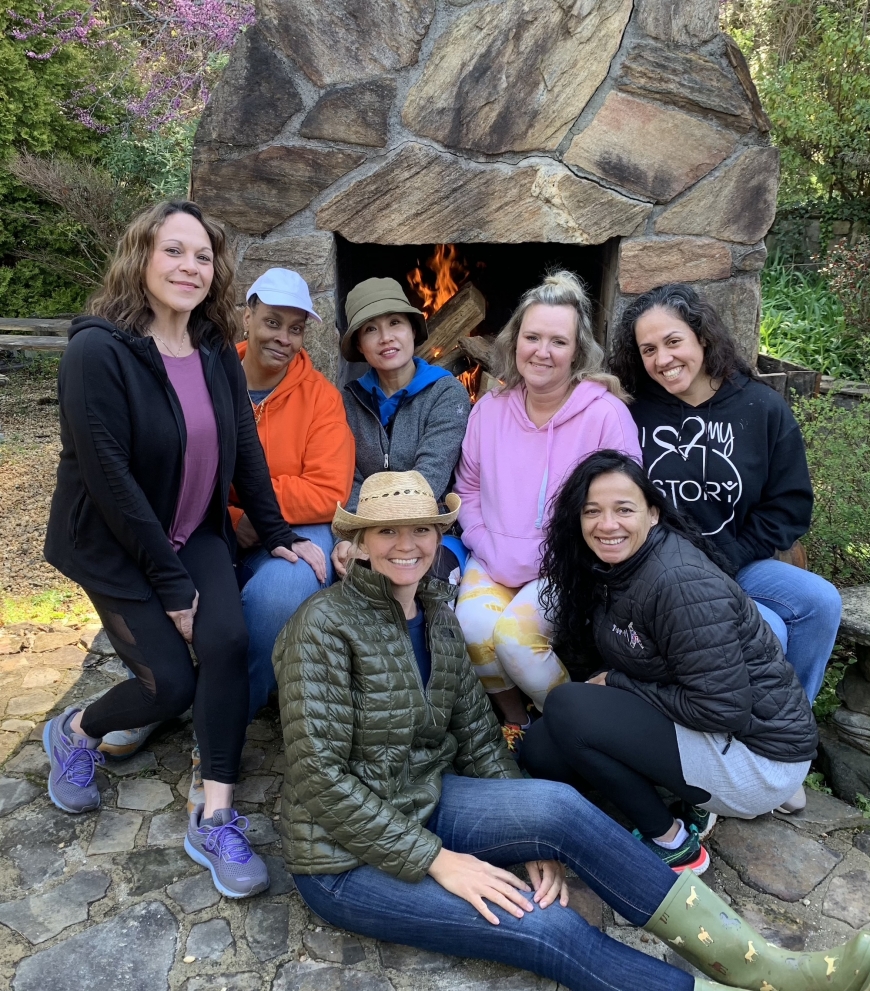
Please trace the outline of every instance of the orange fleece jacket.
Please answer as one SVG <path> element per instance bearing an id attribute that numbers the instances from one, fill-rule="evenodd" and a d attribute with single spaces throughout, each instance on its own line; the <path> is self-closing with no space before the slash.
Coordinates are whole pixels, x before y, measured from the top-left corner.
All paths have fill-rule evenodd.
<path id="1" fill-rule="evenodd" d="M 278 502 L 285 520 L 291 524 L 329 523 L 333 518 L 337 502 L 346 503 L 351 490 L 355 460 L 355 442 L 347 422 L 343 402 L 337 389 L 314 367 L 306 351 L 302 349 L 291 363 L 284 378 L 264 402 L 258 429 Z M 236 493 L 231 489 L 229 510 L 235 528 L 243 514 Z M 248 343 L 243 341 L 237 345 L 240 357 L 244 358 Z"/>

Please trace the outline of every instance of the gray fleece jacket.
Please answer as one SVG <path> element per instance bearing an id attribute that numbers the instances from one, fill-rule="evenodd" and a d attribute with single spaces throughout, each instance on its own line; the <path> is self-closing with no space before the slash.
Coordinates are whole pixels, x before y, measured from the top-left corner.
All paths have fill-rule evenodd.
<path id="1" fill-rule="evenodd" d="M 360 488 L 364 479 L 377 472 L 417 470 L 427 479 L 438 499 L 442 499 L 450 484 L 453 471 L 458 461 L 470 411 L 470 401 L 467 391 L 455 377 L 449 376 L 434 381 L 422 391 L 405 399 L 396 412 L 389 433 L 381 424 L 376 401 L 360 384 L 359 379 L 344 386 L 343 396 L 348 422 L 356 442 L 356 460 L 353 485 L 346 509 L 356 512 Z"/>

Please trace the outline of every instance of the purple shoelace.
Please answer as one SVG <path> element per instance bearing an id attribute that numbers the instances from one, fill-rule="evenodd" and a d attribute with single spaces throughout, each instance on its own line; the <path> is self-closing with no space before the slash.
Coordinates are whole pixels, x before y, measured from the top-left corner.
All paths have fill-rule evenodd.
<path id="1" fill-rule="evenodd" d="M 217 826 L 211 827 L 205 843 L 205 848 L 208 852 L 216 854 L 229 863 L 246 864 L 253 854 L 243 832 L 249 827 L 249 822 L 246 817 L 235 815 L 230 822 Z"/>
<path id="2" fill-rule="evenodd" d="M 87 787 L 93 780 L 97 764 L 105 764 L 105 758 L 102 752 L 87 748 L 79 744 L 72 743 L 70 752 L 64 760 L 56 749 L 55 755 L 61 765 L 61 777 L 65 777 L 70 783 L 78 787 Z"/>

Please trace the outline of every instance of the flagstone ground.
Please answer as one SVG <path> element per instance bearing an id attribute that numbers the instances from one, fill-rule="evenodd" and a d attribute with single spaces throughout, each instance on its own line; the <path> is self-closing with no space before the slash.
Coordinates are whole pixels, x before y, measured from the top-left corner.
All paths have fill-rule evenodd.
<path id="1" fill-rule="evenodd" d="M 510 968 L 427 953 L 334 930 L 307 910 L 284 868 L 277 829 L 284 761 L 276 710 L 266 709 L 249 729 L 236 805 L 250 819 L 252 843 L 267 861 L 272 882 L 268 893 L 250 900 L 230 901 L 217 894 L 208 875 L 182 851 L 193 730 L 188 717 L 161 725 L 142 752 L 126 762 L 109 762 L 98 775 L 103 807 L 97 812 L 73 817 L 53 807 L 46 794 L 47 759 L 40 744 L 43 721 L 74 702 L 83 703 L 124 677 L 124 670 L 96 626 L 55 625 L 13 624 L 0 628 L 0 991 L 415 991 L 553 991 L 555 984 Z M 807 810 L 797 817 L 765 816 L 752 822 L 724 821 L 711 836 L 712 866 L 704 877 L 770 940 L 795 949 L 834 945 L 870 925 L 870 824 L 856 809 L 828 796 L 810 793 Z M 52 383 L 24 385 L 13 380 L 0 393 L 0 416 L 8 441 L 0 447 L 0 577 L 6 595 L 69 587 L 41 559 L 41 542 L 57 458 L 57 407 L 51 405 Z M 571 904 L 593 924 L 634 947 L 685 966 L 654 938 L 628 924 L 574 878 Z"/>
<path id="2" fill-rule="evenodd" d="M 250 818 L 252 843 L 267 860 L 273 885 L 265 895 L 238 902 L 219 897 L 207 874 L 182 851 L 192 732 L 189 716 L 163 724 L 140 754 L 127 761 L 109 761 L 98 774 L 103 806 L 98 812 L 73 817 L 53 807 L 44 791 L 48 763 L 40 742 L 43 719 L 110 687 L 122 674 L 118 661 L 96 627 L 17 625 L 0 631 L 0 989 L 19 991 L 164 991 L 530 991 L 556 988 L 554 983 L 498 965 L 456 959 L 366 939 L 328 927 L 304 906 L 282 862 L 277 826 L 284 761 L 277 712 L 267 708 L 249 729 L 237 805 Z M 796 817 L 768 815 L 751 822 L 725 820 L 711 836 L 712 866 L 705 878 L 771 940 L 792 948 L 815 948 L 845 940 L 870 921 L 870 823 L 857 810 L 827 795 L 810 793 L 807 811 Z M 680 964 L 669 949 L 617 915 L 574 878 L 571 904 L 593 924 L 640 950 Z"/>

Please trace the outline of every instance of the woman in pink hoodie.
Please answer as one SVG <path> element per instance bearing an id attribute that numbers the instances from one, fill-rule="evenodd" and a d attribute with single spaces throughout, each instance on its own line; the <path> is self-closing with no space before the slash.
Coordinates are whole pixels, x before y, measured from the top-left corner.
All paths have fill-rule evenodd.
<path id="1" fill-rule="evenodd" d="M 575 466 L 590 454 L 605 447 L 620 450 L 641 462 L 637 430 L 625 404 L 627 397 L 616 378 L 602 371 L 604 355 L 591 330 L 589 298 L 578 278 L 569 271 L 556 271 L 527 293 L 496 341 L 498 367 L 493 370 L 505 386 L 483 397 L 472 410 L 456 476 L 455 492 L 463 499 L 459 519 L 471 555 L 461 584 L 456 610 L 476 672 L 504 718 L 508 743 L 529 725 L 521 689 L 540 711 L 548 691 L 570 678 L 549 644 L 551 629 L 538 602 L 540 554 L 551 502 Z"/>

